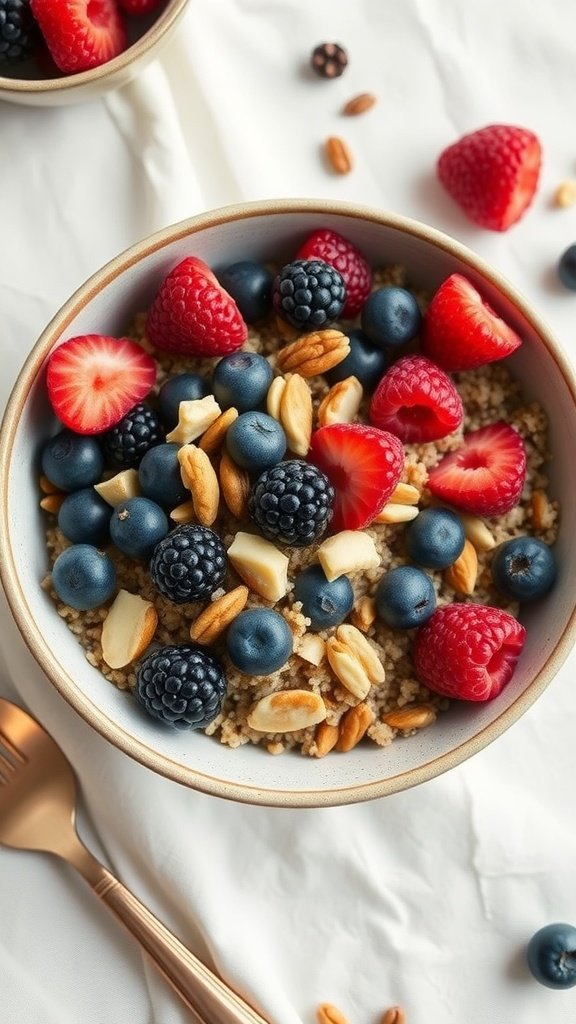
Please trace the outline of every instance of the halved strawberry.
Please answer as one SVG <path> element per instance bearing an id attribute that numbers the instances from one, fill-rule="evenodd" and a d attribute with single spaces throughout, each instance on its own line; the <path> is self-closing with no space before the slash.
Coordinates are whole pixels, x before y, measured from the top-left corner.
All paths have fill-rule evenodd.
<path id="1" fill-rule="evenodd" d="M 518 503 L 524 486 L 526 471 L 526 456 L 523 440 L 515 429 L 504 422 L 499 421 L 464 435 L 462 446 L 456 451 L 443 457 L 439 463 L 429 472 L 428 487 L 431 493 L 457 508 L 482 516 L 493 516 L 505 514 Z"/>
<path id="2" fill-rule="evenodd" d="M 443 282 L 433 297 L 424 315 L 421 339 L 421 349 L 427 356 L 447 371 L 469 370 L 505 358 L 523 344 L 518 334 L 499 317 L 465 276 L 455 272 Z"/>
<path id="3" fill-rule="evenodd" d="M 115 0 L 30 0 L 30 6 L 55 63 L 62 72 L 77 73 L 104 64 L 124 51 L 128 45 L 126 31 L 120 10 Z"/>
<path id="4" fill-rule="evenodd" d="M 335 489 L 334 513 L 330 526 L 331 532 L 362 529 L 371 523 L 387 501 L 399 481 L 404 464 L 404 449 L 399 439 L 388 432 L 360 424 L 334 424 L 319 428 L 312 436 L 307 459 L 324 472 Z"/>
<path id="5" fill-rule="evenodd" d="M 96 335 L 84 335 L 72 338 L 60 345 L 50 356 L 47 369 L 47 389 L 54 411 L 63 424 L 79 434 L 94 434 L 104 431 L 118 423 L 127 412 L 150 392 L 156 377 L 156 363 L 140 346 L 130 339 Z"/>

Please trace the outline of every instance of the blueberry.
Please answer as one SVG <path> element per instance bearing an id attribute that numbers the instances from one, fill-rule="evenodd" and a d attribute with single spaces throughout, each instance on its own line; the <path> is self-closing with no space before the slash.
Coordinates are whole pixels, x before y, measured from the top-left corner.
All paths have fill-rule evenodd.
<path id="1" fill-rule="evenodd" d="M 100 445 L 94 437 L 76 434 L 70 430 L 64 429 L 48 441 L 43 450 L 41 458 L 42 471 L 51 483 L 65 491 L 72 491 L 87 487 L 99 481 L 104 467 L 104 456 Z"/>
<path id="2" fill-rule="evenodd" d="M 436 594 L 430 577 L 420 569 L 412 566 L 402 565 L 389 570 L 380 580 L 375 595 L 378 615 L 391 629 L 412 629 L 424 624 L 432 615 L 436 606 Z"/>
<path id="3" fill-rule="evenodd" d="M 71 493 L 66 496 L 58 512 L 58 526 L 66 538 L 75 544 L 84 543 L 98 545 L 104 542 L 109 536 L 109 527 L 112 511 L 110 505 L 104 501 L 93 487 L 87 487 Z"/>
<path id="4" fill-rule="evenodd" d="M 236 303 L 244 320 L 251 325 L 265 318 L 271 309 L 273 276 L 262 264 L 252 261 L 239 261 L 229 266 L 217 275 L 222 286 L 232 297 Z"/>
<path id="5" fill-rule="evenodd" d="M 526 536 L 519 536 L 501 544 L 492 556 L 491 573 L 494 584 L 501 593 L 507 597 L 523 602 L 532 601 L 546 594 L 553 586 L 556 576 L 556 561 L 549 546 L 537 538 Z"/>
<path id="6" fill-rule="evenodd" d="M 282 460 L 286 450 L 287 444 L 283 429 L 277 421 L 268 415 L 260 412 L 250 411 L 242 414 L 231 424 L 226 435 L 226 444 L 228 452 L 235 463 L 245 469 L 259 472 L 275 465 Z"/>
<path id="7" fill-rule="evenodd" d="M 262 355 L 249 352 L 237 352 L 222 358 L 215 367 L 212 376 L 212 389 L 217 401 L 222 408 L 234 407 L 241 413 L 259 408 L 265 400 L 273 375 L 272 367 Z"/>
<path id="8" fill-rule="evenodd" d="M 576 244 L 573 244 L 565 250 L 560 258 L 558 265 L 558 275 L 561 282 L 566 288 L 572 291 L 576 291 Z"/>
<path id="9" fill-rule="evenodd" d="M 350 351 L 343 361 L 325 374 L 326 379 L 331 386 L 349 376 L 354 376 L 358 379 L 365 389 L 372 391 L 384 373 L 388 362 L 385 352 L 380 348 L 375 346 L 362 330 L 353 330 L 348 333 Z"/>
<path id="10" fill-rule="evenodd" d="M 238 670 L 250 675 L 263 676 L 274 672 L 283 666 L 291 655 L 293 650 L 293 638 L 292 633 L 284 617 L 272 609 L 260 608 L 243 611 L 234 619 L 227 632 L 226 645 L 230 659 Z"/>
<path id="11" fill-rule="evenodd" d="M 116 586 L 116 572 L 114 564 L 109 556 L 94 546 L 82 543 L 73 545 L 65 549 L 56 559 L 52 568 L 52 584 L 60 600 L 76 610 L 88 610 L 96 608 L 105 603 L 113 594 Z"/>
<path id="12" fill-rule="evenodd" d="M 407 553 L 412 560 L 422 566 L 433 569 L 441 569 L 452 565 L 462 552 L 465 542 L 465 534 L 463 526 L 457 515 L 448 509 L 430 508 L 422 511 L 407 527 L 405 535 L 405 544 Z"/>
<path id="13" fill-rule="evenodd" d="M 388 286 L 373 291 L 364 304 L 361 313 L 361 327 L 371 341 L 380 346 L 401 346 L 412 340 L 418 333 L 421 325 L 422 317 L 418 304 L 411 292 L 397 286 Z"/>
<path id="14" fill-rule="evenodd" d="M 198 400 L 210 394 L 210 388 L 208 382 L 201 376 L 195 373 L 185 372 L 170 378 L 162 384 L 158 395 L 161 417 L 167 431 L 171 430 L 177 425 L 179 417 L 179 406 L 181 401 Z"/>
<path id="15" fill-rule="evenodd" d="M 529 968 L 536 980 L 547 987 L 555 989 L 567 989 L 576 985 L 576 927 L 565 923 L 553 923 L 538 930 L 531 938 L 527 948 L 527 959 Z"/>
<path id="16" fill-rule="evenodd" d="M 116 547 L 131 558 L 149 558 L 156 544 L 168 534 L 169 524 L 166 514 L 157 503 L 146 497 L 135 497 L 117 505 L 114 509 L 110 522 L 110 536 Z"/>
<path id="17" fill-rule="evenodd" d="M 294 582 L 294 600 L 302 602 L 302 612 L 310 621 L 310 629 L 327 629 L 331 626 L 338 626 L 352 610 L 354 602 L 354 592 L 348 576 L 340 576 L 331 582 L 327 581 L 320 565 L 310 565 L 307 569 L 303 569 Z"/>
<path id="18" fill-rule="evenodd" d="M 143 494 L 163 507 L 172 509 L 190 499 L 190 493 L 183 484 L 177 454 L 180 446 L 175 443 L 163 443 L 149 450 L 143 457 L 138 470 L 139 481 Z"/>

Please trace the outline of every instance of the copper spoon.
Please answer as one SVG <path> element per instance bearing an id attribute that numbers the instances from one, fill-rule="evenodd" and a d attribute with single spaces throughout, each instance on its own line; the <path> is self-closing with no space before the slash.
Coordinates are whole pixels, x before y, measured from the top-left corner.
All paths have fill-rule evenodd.
<path id="1" fill-rule="evenodd" d="M 17 706 L 0 698 L 0 844 L 19 849 L 49 852 L 69 862 L 141 945 L 191 1012 L 195 1024 L 268 1024 L 264 1019 L 197 958 L 88 851 L 79 838 L 75 826 L 76 785 L 72 768 L 58 745 L 37 721 Z"/>

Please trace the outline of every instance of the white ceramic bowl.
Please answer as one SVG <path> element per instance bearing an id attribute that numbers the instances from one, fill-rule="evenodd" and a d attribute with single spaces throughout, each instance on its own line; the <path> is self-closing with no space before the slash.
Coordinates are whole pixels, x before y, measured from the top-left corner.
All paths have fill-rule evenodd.
<path id="1" fill-rule="evenodd" d="M 42 79 L 40 70 L 32 59 L 25 62 L 0 65 L 4 75 L 0 75 L 0 100 L 34 106 L 57 106 L 92 100 L 105 93 L 122 87 L 130 82 L 150 61 L 156 57 L 170 37 L 178 21 L 186 9 L 188 0 L 162 0 L 160 7 L 149 15 L 127 18 L 129 47 L 115 58 L 98 67 L 80 73 Z"/>
<path id="2" fill-rule="evenodd" d="M 576 393 L 573 373 L 546 326 L 518 293 L 484 262 L 455 241 L 419 223 L 377 210 L 334 202 L 287 200 L 249 204 L 217 210 L 175 225 L 141 242 L 105 266 L 74 294 L 41 335 L 20 375 L 9 402 L 0 434 L 1 498 L 1 574 L 11 607 L 25 641 L 55 687 L 86 721 L 117 747 L 155 771 L 200 791 L 246 802 L 288 806 L 334 805 L 371 799 L 419 784 L 457 765 L 497 738 L 524 713 L 552 680 L 575 639 L 576 549 L 569 531 L 576 501 L 576 463 L 567 440 L 576 434 Z M 368 743 L 348 753 L 318 760 L 291 753 L 273 757 L 251 744 L 234 751 L 201 734 L 169 732 L 136 712 L 132 699 L 112 686 L 86 662 L 84 653 L 39 585 L 48 567 L 37 495 L 38 451 L 54 425 L 43 383 L 47 355 L 60 339 L 94 331 L 113 335 L 122 333 L 134 313 L 147 307 L 162 277 L 183 257 L 194 254 L 214 266 L 244 258 L 290 260 L 305 234 L 320 226 L 332 227 L 358 245 L 372 263 L 400 262 L 408 266 L 412 283 L 432 290 L 454 270 L 466 274 L 525 341 L 513 358 L 513 370 L 523 383 L 526 396 L 540 401 L 549 413 L 553 456 L 550 493 L 562 503 L 562 519 L 557 547 L 560 572 L 555 590 L 537 610 L 525 610 L 528 639 L 512 680 L 497 699 L 480 705 L 455 704 L 428 730 L 383 749 Z"/>

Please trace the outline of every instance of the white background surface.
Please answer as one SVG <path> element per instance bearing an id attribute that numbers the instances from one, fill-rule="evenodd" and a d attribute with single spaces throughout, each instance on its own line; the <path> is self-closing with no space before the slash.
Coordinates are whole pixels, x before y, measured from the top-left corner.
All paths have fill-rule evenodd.
<path id="1" fill-rule="evenodd" d="M 574 9 L 571 1 L 481 0 L 193 0 L 175 40 L 135 84 L 101 101 L 69 108 L 35 110 L 0 103 L 0 403 L 4 402 L 27 351 L 60 304 L 101 264 L 148 233 L 201 210 L 242 200 L 279 196 L 335 197 L 370 203 L 427 221 L 469 245 L 505 273 L 546 318 L 569 354 L 575 355 L 576 298 L 555 283 L 557 256 L 576 239 L 576 210 L 555 210 L 551 198 L 559 181 L 576 176 L 574 125 Z M 574 656 L 535 706 L 507 734 L 468 763 L 421 788 L 358 807 L 292 811 L 237 806 L 187 791 L 129 761 L 87 728 L 54 692 L 29 657 L 2 605 L 0 694 L 27 705 L 51 730 L 77 768 L 82 796 L 80 831 L 90 847 L 194 950 L 255 1001 L 275 1024 L 312 1024 L 318 1002 L 333 1001 L 354 1024 L 375 1024 L 385 1007 L 401 1002 L 410 1024 L 575 1024 L 576 989 L 558 993 L 537 985 L 524 966 L 524 947 L 535 929 L 558 919 L 576 923 L 576 830 Z M 45 856 L 0 850 L 0 1024 L 186 1024 L 187 1013 L 73 871 Z M 494 121 L 514 122 L 535 130 L 543 143 L 544 165 L 538 197 L 523 221 L 504 236 L 486 232 L 468 223 L 434 181 L 434 163 L 442 148 L 464 133 Z M 350 67 L 338 81 L 314 80 L 305 69 L 311 48 L 329 39 L 347 47 Z M 330 175 L 320 157 L 320 145 L 329 133 L 346 137 L 356 158 L 355 170 L 345 178 Z M 379 104 L 362 118 L 342 119 L 341 104 L 360 91 L 374 91 Z"/>

